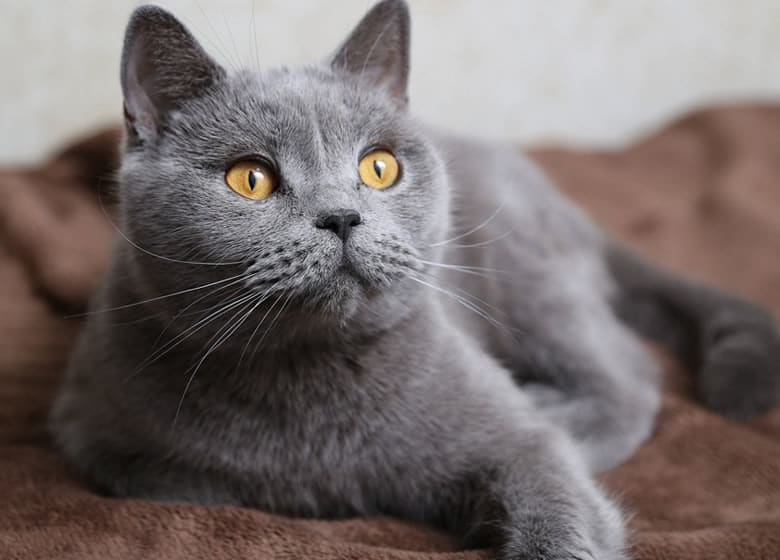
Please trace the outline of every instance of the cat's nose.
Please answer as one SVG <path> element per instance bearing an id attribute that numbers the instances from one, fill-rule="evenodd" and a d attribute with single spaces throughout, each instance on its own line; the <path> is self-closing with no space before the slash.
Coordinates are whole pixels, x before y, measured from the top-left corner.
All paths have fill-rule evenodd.
<path id="1" fill-rule="evenodd" d="M 361 224 L 361 217 L 359 213 L 353 210 L 343 209 L 337 209 L 320 214 L 315 223 L 318 228 L 330 230 L 338 236 L 345 244 L 349 236 L 353 227 Z"/>

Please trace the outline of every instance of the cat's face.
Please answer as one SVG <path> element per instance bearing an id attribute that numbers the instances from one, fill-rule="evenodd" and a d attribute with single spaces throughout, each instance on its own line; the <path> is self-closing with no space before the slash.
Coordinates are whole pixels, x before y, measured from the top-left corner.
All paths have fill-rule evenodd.
<path id="1" fill-rule="evenodd" d="M 440 159 L 406 112 L 406 12 L 402 2 L 390 1 L 379 5 L 367 16 L 330 64 L 293 70 L 242 73 L 230 76 L 209 59 L 173 17 L 155 8 L 131 23 L 126 40 L 123 78 L 129 137 L 121 174 L 123 223 L 130 238 L 143 249 L 184 261 L 235 263 L 232 267 L 189 266 L 182 274 L 192 283 L 211 281 L 237 268 L 246 273 L 245 289 L 268 295 L 268 302 L 284 298 L 288 310 L 314 312 L 347 320 L 368 311 L 372 321 L 397 319 L 419 290 L 407 276 L 422 268 L 420 259 L 430 258 L 432 245 L 442 238 L 447 224 L 448 194 Z M 182 280 L 171 275 L 171 267 L 159 262 L 143 267 L 144 282 L 164 292 Z"/>

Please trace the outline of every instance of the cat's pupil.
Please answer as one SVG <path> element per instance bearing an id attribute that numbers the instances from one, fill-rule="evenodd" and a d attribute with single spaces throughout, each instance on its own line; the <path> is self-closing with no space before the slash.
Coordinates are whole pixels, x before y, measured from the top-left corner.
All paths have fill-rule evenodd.
<path id="1" fill-rule="evenodd" d="M 373 166 L 376 176 L 380 179 L 382 179 L 386 165 L 385 163 L 379 160 L 375 160 L 373 164 Z"/>
<path id="2" fill-rule="evenodd" d="M 254 190 L 256 183 L 257 180 L 255 171 L 249 171 L 248 182 L 251 190 Z"/>

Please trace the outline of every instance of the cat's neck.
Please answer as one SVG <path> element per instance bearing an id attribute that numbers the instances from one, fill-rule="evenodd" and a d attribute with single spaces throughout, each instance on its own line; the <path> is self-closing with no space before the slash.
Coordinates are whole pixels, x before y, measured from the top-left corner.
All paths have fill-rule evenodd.
<path id="1" fill-rule="evenodd" d="M 386 310 L 378 301 L 364 306 L 354 317 L 340 318 L 271 302 L 255 310 L 234 332 L 230 330 L 243 316 L 242 307 L 238 306 L 219 316 L 212 316 L 225 306 L 225 302 L 205 301 L 192 305 L 138 289 L 143 283 L 127 282 L 128 268 L 117 262 L 93 306 L 95 311 L 115 309 L 119 310 L 100 316 L 102 326 L 113 334 L 133 343 L 121 346 L 143 356 L 127 356 L 132 359 L 159 355 L 155 363 L 177 362 L 177 368 L 205 356 L 201 371 L 213 370 L 222 375 L 230 370 L 242 375 L 271 375 L 283 370 L 297 371 L 318 364 L 322 366 L 360 361 L 363 357 L 403 340 L 424 348 L 430 332 L 436 332 L 437 300 L 419 296 L 419 288 L 414 284 L 403 313 L 392 319 L 387 317 L 399 307 L 390 305 Z M 206 313 L 196 311 L 204 308 L 213 310 Z M 195 292 L 189 299 L 194 299 L 201 293 Z M 133 303 L 150 300 L 142 306 Z"/>
<path id="2" fill-rule="evenodd" d="M 212 351 L 200 341 L 186 342 L 144 367 L 143 375 L 127 375 L 127 371 L 121 371 L 122 378 L 144 387 L 143 391 L 173 399 L 170 404 L 173 408 L 181 395 L 186 394 L 186 408 L 191 412 L 211 407 L 217 394 L 221 400 L 284 417 L 287 413 L 298 414 L 302 402 L 309 407 L 328 406 L 377 398 L 386 393 L 388 398 L 417 375 L 421 369 L 427 369 L 423 363 L 434 360 L 440 337 L 446 336 L 439 317 L 428 308 L 434 303 L 428 301 L 415 308 L 394 325 L 390 331 L 362 337 L 341 334 L 327 337 L 302 336 L 299 330 L 291 334 L 292 324 L 279 323 L 273 328 L 286 335 L 276 337 L 268 344 L 251 339 L 251 330 L 242 333 Z M 160 323 L 153 329 L 141 322 L 122 326 L 121 331 L 109 330 L 111 336 L 121 336 L 124 344 L 116 346 L 124 356 L 116 358 L 133 370 L 168 341 L 158 341 Z"/>

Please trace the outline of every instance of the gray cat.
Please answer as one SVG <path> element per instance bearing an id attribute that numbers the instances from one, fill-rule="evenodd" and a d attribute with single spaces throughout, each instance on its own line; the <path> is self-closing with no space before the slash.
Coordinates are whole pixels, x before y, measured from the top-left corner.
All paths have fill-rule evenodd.
<path id="1" fill-rule="evenodd" d="M 248 506 L 298 516 L 395 515 L 448 528 L 467 546 L 494 546 L 503 559 L 626 559 L 622 514 L 591 476 L 622 462 L 651 434 L 659 400 L 657 367 L 630 327 L 688 353 L 703 401 L 721 413 L 741 418 L 767 410 L 780 400 L 780 336 L 770 316 L 756 306 L 710 288 L 690 284 L 647 265 L 610 240 L 511 147 L 448 137 L 417 123 L 407 111 L 409 16 L 403 0 L 385 0 L 374 7 L 328 63 L 292 70 L 226 72 L 212 60 L 174 17 L 155 7 L 139 7 L 128 24 L 121 69 L 127 131 L 119 191 L 122 238 L 117 242 L 109 274 L 96 298 L 51 417 L 51 428 L 61 450 L 97 489 L 110 495 Z"/>

